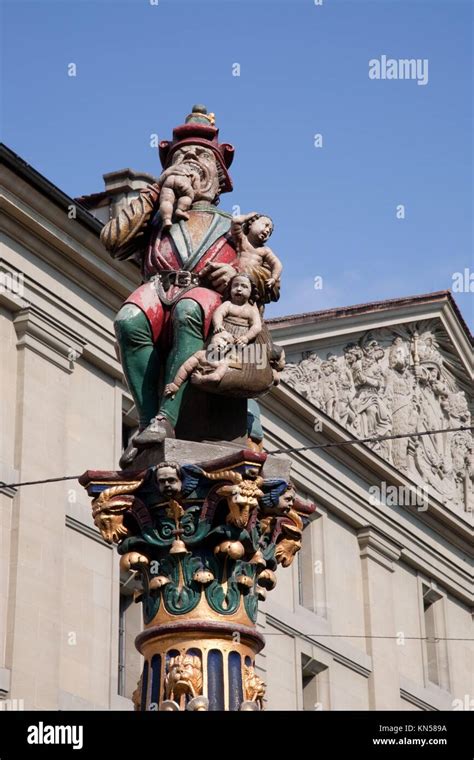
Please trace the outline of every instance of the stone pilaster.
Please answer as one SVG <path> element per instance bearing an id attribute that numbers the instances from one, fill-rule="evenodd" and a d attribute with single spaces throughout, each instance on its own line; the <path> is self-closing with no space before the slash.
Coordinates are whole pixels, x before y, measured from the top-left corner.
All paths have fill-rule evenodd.
<path id="1" fill-rule="evenodd" d="M 394 614 L 393 579 L 395 564 L 401 556 L 401 547 L 386 538 L 372 528 L 368 527 L 358 531 L 363 580 L 365 629 L 367 637 L 367 653 L 372 657 L 372 671 L 369 677 L 369 709 L 386 710 L 399 709 L 400 701 L 400 688 L 398 671 L 396 629 Z"/>

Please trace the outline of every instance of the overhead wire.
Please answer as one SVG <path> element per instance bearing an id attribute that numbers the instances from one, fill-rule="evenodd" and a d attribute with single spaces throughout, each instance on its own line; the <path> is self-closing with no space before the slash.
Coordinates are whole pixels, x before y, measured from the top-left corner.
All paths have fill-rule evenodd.
<path id="1" fill-rule="evenodd" d="M 376 437 L 358 438 L 347 439 L 342 441 L 298 447 L 283 448 L 265 451 L 265 453 L 272 454 L 284 454 L 295 453 L 308 450 L 313 450 L 333 448 L 364 443 L 374 443 L 405 438 L 413 438 L 428 435 L 454 433 L 474 430 L 474 426 L 460 426 L 462 427 L 448 428 L 408 433 Z M 78 480 L 81 475 L 74 475 L 19 482 L 20 483 L 6 483 L 0 480 L 0 488 L 16 489 L 24 486 L 37 485 L 72 480 Z"/>

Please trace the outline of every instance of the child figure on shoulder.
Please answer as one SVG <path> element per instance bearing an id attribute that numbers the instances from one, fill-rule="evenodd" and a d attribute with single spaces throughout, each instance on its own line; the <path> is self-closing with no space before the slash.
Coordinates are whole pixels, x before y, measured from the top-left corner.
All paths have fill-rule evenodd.
<path id="1" fill-rule="evenodd" d="M 280 279 L 283 268 L 280 260 L 266 243 L 273 231 L 274 225 L 270 217 L 254 212 L 247 214 L 233 217 L 231 224 L 231 234 L 236 246 L 239 257 L 240 268 L 244 271 L 248 268 L 262 265 L 270 271 L 270 277 L 266 281 L 266 290 L 271 291 L 274 286 L 280 284 Z"/>

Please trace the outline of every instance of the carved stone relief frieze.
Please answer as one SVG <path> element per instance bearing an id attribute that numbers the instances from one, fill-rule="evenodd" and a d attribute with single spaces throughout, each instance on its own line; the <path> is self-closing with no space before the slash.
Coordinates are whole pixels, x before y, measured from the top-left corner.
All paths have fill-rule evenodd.
<path id="1" fill-rule="evenodd" d="M 346 428 L 354 435 L 363 438 L 433 431 L 443 431 L 417 437 L 375 442 L 366 444 L 398 469 L 432 490 L 436 496 L 455 508 L 468 509 L 472 495 L 473 465 L 473 440 L 471 431 L 442 432 L 447 429 L 470 426 L 471 420 L 468 397 L 462 388 L 462 369 L 458 357 L 440 323 L 432 319 L 419 323 L 383 328 L 362 334 L 333 352 L 318 349 L 304 354 L 301 360 L 287 364 L 282 379 L 312 403 Z"/>

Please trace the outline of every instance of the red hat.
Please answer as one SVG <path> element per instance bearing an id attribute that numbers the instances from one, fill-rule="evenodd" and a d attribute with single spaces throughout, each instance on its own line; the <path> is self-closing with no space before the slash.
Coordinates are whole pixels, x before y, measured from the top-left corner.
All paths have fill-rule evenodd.
<path id="1" fill-rule="evenodd" d="M 227 143 L 219 144 L 218 139 L 219 130 L 214 125 L 215 120 L 213 112 L 208 114 L 206 106 L 200 105 L 194 105 L 191 114 L 186 117 L 185 124 L 179 126 L 174 129 L 172 141 L 160 141 L 159 146 L 159 156 L 164 169 L 170 165 L 173 154 L 179 148 L 187 144 L 199 144 L 213 151 L 222 173 L 221 192 L 230 192 L 233 188 L 232 182 L 227 170 L 232 163 L 234 156 L 234 147 Z"/>

